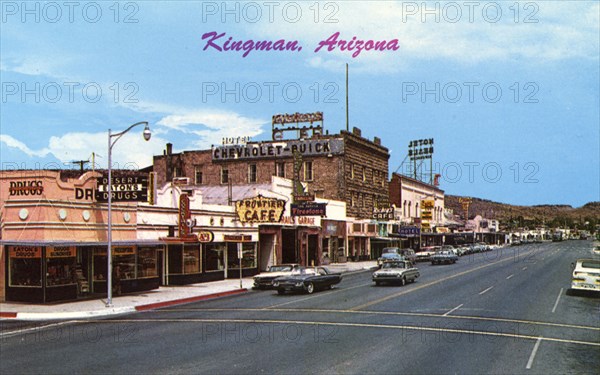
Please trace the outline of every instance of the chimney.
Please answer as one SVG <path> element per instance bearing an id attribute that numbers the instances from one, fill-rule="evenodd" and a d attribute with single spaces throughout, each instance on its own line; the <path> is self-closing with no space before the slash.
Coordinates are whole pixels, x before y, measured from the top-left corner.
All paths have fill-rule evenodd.
<path id="1" fill-rule="evenodd" d="M 381 139 L 378 137 L 374 137 L 374 141 L 375 145 L 376 145 L 380 146 L 381 144 Z"/>
<path id="2" fill-rule="evenodd" d="M 353 127 L 352 133 L 355 135 L 360 137 L 361 135 L 361 129 L 357 128 L 358 127 Z"/>
<path id="3" fill-rule="evenodd" d="M 166 146 L 166 155 L 171 155 L 172 153 L 172 145 L 173 147 L 172 143 L 167 143 Z"/>

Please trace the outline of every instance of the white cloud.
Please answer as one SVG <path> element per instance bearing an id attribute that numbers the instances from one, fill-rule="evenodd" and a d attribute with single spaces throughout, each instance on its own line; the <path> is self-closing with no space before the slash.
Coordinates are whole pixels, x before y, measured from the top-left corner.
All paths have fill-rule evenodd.
<path id="1" fill-rule="evenodd" d="M 426 5 L 428 10 L 439 9 L 439 22 L 436 22 L 435 15 L 423 12 L 424 2 L 336 2 L 337 11 L 333 17 L 338 23 L 313 22 L 314 9 L 304 4 L 302 17 L 298 23 L 281 22 L 276 24 L 264 23 L 247 28 L 247 33 L 256 35 L 260 39 L 273 39 L 300 40 L 301 45 L 312 52 L 320 42 L 335 32 L 340 32 L 340 39 L 351 40 L 355 35 L 358 39 L 387 40 L 398 38 L 400 50 L 382 52 L 364 51 L 356 58 L 351 57 L 353 51 L 340 51 L 324 52 L 324 48 L 306 61 L 309 66 L 339 71 L 341 62 L 353 62 L 353 68 L 369 67 L 373 73 L 387 72 L 401 69 L 409 63 L 417 64 L 421 60 L 450 60 L 466 64 L 509 60 L 517 58 L 537 64 L 544 61 L 574 58 L 598 59 L 599 51 L 598 37 L 599 27 L 598 16 L 600 9 L 597 2 L 564 2 L 518 3 L 519 13 L 515 15 L 515 6 L 513 2 L 491 3 L 500 4 L 502 13 L 499 22 L 488 22 L 494 15 L 494 9 L 483 12 L 486 3 L 479 3 L 473 10 L 473 23 L 469 19 L 469 7 L 460 2 L 453 2 L 460 7 L 462 14 L 456 23 L 448 21 L 457 18 L 452 8 L 445 9 L 448 3 L 440 2 L 430 2 Z M 410 4 L 418 8 L 414 16 L 408 12 Z M 522 22 L 526 19 L 539 21 L 534 23 Z M 425 23 L 421 18 L 426 14 Z"/>
<path id="2" fill-rule="evenodd" d="M 17 149 L 26 154 L 30 157 L 44 157 L 48 155 L 51 151 L 47 148 L 39 150 L 34 150 L 30 149 L 27 145 L 9 135 L 4 134 L 0 134 L 0 143 L 4 143 L 8 147 Z"/>
<path id="3" fill-rule="evenodd" d="M 195 135 L 199 138 L 191 143 L 195 146 L 202 148 L 207 148 L 214 144 L 220 144 L 223 137 L 228 137 L 235 135 L 254 137 L 262 133 L 261 127 L 269 121 L 267 120 L 246 117 L 233 112 L 213 110 L 190 110 L 180 114 L 172 114 L 165 117 L 158 121 L 156 125 L 161 125 L 174 130 Z"/>

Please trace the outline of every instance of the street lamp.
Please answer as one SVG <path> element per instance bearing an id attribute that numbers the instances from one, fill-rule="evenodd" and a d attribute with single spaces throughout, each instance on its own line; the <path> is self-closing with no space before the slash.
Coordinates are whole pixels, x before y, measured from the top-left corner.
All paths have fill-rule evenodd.
<path id="1" fill-rule="evenodd" d="M 107 185 L 108 201 L 108 226 L 107 241 L 108 245 L 107 252 L 107 298 L 106 307 L 112 307 L 112 206 L 111 208 L 112 202 L 112 149 L 114 145 L 122 136 L 133 128 L 139 125 L 145 125 L 143 136 L 146 141 L 149 141 L 151 137 L 151 132 L 149 128 L 148 122 L 144 121 L 143 122 L 139 122 L 132 125 L 125 130 L 121 132 L 113 134 L 111 133 L 111 129 L 108 130 L 108 181 Z"/>

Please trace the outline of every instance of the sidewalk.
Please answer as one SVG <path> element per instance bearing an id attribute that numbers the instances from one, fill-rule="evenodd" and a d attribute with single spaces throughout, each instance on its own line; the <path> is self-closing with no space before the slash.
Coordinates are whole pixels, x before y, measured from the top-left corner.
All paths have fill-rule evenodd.
<path id="1" fill-rule="evenodd" d="M 119 296 L 113 296 L 112 307 L 105 307 L 106 298 L 100 299 L 60 303 L 56 304 L 33 304 L 13 302 L 0 303 L 0 319 L 23 320 L 31 321 L 40 320 L 60 320 L 92 318 L 129 313 L 159 308 L 163 307 L 245 293 L 252 288 L 253 278 L 243 278 L 241 288 L 239 279 L 230 279 L 211 282 L 179 286 L 162 286 L 155 290 Z M 346 273 L 351 272 L 358 272 L 376 267 L 376 261 L 366 261 L 331 264 L 326 266 L 330 271 Z"/>

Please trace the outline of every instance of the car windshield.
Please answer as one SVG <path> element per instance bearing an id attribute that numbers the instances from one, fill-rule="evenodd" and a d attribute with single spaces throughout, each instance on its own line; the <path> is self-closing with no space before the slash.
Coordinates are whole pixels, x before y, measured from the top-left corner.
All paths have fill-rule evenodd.
<path id="1" fill-rule="evenodd" d="M 290 265 L 281 265 L 277 266 L 271 266 L 269 270 L 271 272 L 287 272 L 292 270 L 292 266 Z"/>
<path id="2" fill-rule="evenodd" d="M 382 250 L 382 254 L 394 254 L 398 253 L 398 249 L 396 248 L 385 248 Z"/>
<path id="3" fill-rule="evenodd" d="M 584 268 L 591 268 L 600 269 L 600 261 L 585 261 L 581 263 L 581 266 Z"/>
<path id="4" fill-rule="evenodd" d="M 403 262 L 386 262 L 388 263 L 384 263 L 382 267 L 383 269 L 400 268 L 405 268 L 405 266 Z"/>

